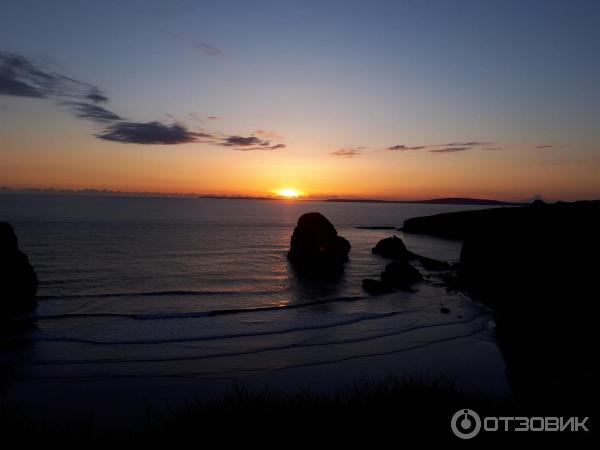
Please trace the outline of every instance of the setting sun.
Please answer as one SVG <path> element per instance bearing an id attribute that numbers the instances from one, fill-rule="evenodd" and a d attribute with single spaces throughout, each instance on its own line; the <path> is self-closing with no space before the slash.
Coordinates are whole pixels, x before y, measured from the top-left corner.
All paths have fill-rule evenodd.
<path id="1" fill-rule="evenodd" d="M 284 189 L 279 189 L 276 191 L 277 195 L 278 195 L 285 198 L 297 198 L 301 196 L 301 192 L 295 189 L 291 188 L 282 188 Z"/>

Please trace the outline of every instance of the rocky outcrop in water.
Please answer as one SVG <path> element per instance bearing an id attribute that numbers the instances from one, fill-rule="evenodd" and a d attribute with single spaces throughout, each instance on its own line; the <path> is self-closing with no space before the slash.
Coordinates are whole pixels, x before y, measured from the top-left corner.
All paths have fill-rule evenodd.
<path id="1" fill-rule="evenodd" d="M 403 241 L 398 236 L 392 236 L 387 238 L 380 240 L 372 250 L 372 254 L 376 254 L 388 259 L 401 260 L 408 260 L 409 256 L 409 253 Z"/>
<path id="2" fill-rule="evenodd" d="M 387 259 L 406 262 L 416 260 L 420 262 L 426 270 L 435 271 L 451 270 L 451 266 L 446 262 L 423 256 L 417 254 L 408 250 L 401 238 L 393 236 L 380 240 L 372 250 L 372 253 L 379 255 Z"/>
<path id="3" fill-rule="evenodd" d="M 418 261 L 427 271 L 446 271 L 451 269 L 451 265 L 446 262 L 419 255 L 408 250 L 402 239 L 396 236 L 381 239 L 372 250 L 372 253 L 379 255 L 387 259 L 391 259 L 394 261 L 387 265 L 382 273 L 380 280 L 372 279 L 365 279 L 362 281 L 363 289 L 372 295 L 379 295 L 392 292 L 399 289 L 411 292 L 414 292 L 412 285 L 422 280 L 423 276 L 417 269 L 410 264 L 410 261 Z"/>
<path id="4" fill-rule="evenodd" d="M 406 290 L 410 290 L 412 284 L 422 280 L 424 278 L 419 271 L 407 262 L 403 261 L 395 261 L 386 265 L 385 269 L 381 274 L 381 279 L 384 284 L 397 288 Z"/>
<path id="5" fill-rule="evenodd" d="M 371 295 L 379 295 L 393 292 L 398 290 L 402 290 L 410 292 L 416 292 L 412 289 L 412 285 L 422 280 L 423 278 L 422 274 L 407 261 L 394 261 L 386 265 L 380 276 L 380 280 L 372 279 L 363 279 L 362 282 L 363 289 Z"/>
<path id="6" fill-rule="evenodd" d="M 4 318 L 31 311 L 35 308 L 36 304 L 35 296 L 37 291 L 38 281 L 37 277 L 33 268 L 30 264 L 27 257 L 23 252 L 19 250 L 17 238 L 11 225 L 5 222 L 0 222 L 0 316 Z"/>
<path id="7" fill-rule="evenodd" d="M 412 252 L 408 252 L 410 253 L 410 259 L 419 261 L 424 268 L 429 271 L 444 271 L 452 269 L 452 265 L 447 262 L 438 260 L 420 255 L 416 254 Z"/>
<path id="8" fill-rule="evenodd" d="M 362 279 L 362 286 L 365 291 L 371 295 L 381 295 L 391 293 L 396 291 L 395 288 L 384 283 L 380 280 L 374 279 Z"/>
<path id="9" fill-rule="evenodd" d="M 291 238 L 291 245 L 288 255 L 288 259 L 297 266 L 308 271 L 324 272 L 340 270 L 348 259 L 348 255 L 351 248 L 349 241 L 338 235 L 337 231 L 328 219 L 318 212 L 311 212 L 303 215 L 299 218 Z"/>

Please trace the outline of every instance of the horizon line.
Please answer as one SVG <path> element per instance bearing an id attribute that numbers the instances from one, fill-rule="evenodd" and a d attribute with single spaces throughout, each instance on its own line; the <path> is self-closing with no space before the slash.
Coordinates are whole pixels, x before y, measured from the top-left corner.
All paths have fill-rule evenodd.
<path id="1" fill-rule="evenodd" d="M 546 202 L 563 201 L 578 201 L 576 200 L 554 199 L 550 200 L 545 198 L 541 195 L 537 194 L 527 199 L 506 199 L 471 197 L 467 195 L 420 198 L 380 198 L 353 196 L 321 195 L 303 195 L 292 199 L 276 195 L 215 194 L 214 193 L 178 192 L 132 191 L 108 189 L 88 188 L 70 189 L 72 188 L 36 187 L 15 188 L 7 186 L 0 186 L 0 194 L 80 195 L 85 196 L 161 197 L 178 198 L 232 199 L 247 200 L 271 200 L 294 201 L 315 201 L 359 203 L 436 203 L 476 204 L 519 205 L 528 204 L 538 199 Z M 600 199 L 600 195 L 592 199 L 578 199 L 581 200 L 589 200 Z"/>

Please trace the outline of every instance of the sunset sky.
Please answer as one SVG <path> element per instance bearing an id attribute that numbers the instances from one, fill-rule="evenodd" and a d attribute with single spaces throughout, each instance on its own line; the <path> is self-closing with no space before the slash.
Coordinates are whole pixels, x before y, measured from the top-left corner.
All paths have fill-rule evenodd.
<path id="1" fill-rule="evenodd" d="M 295 189 L 308 196 L 408 199 L 455 196 L 519 200 L 540 194 L 549 199 L 587 199 L 600 197 L 600 2 L 596 1 L 252 1 L 101 1 L 0 1 L 0 187 L 106 188 L 127 191 L 184 192 L 230 195 L 270 195 L 283 188 Z"/>

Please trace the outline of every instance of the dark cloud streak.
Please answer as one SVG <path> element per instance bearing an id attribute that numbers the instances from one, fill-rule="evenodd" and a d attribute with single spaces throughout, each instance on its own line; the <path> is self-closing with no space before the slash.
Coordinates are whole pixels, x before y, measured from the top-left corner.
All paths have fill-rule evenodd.
<path id="1" fill-rule="evenodd" d="M 393 151 L 401 151 L 399 152 L 408 151 L 427 150 L 428 152 L 441 154 L 462 152 L 473 149 L 484 148 L 487 150 L 499 150 L 501 147 L 488 147 L 494 143 L 479 141 L 468 141 L 466 142 L 452 142 L 447 144 L 429 145 L 414 146 L 400 145 L 396 145 L 388 147 L 384 150 Z"/>
<path id="2" fill-rule="evenodd" d="M 492 145 L 492 143 L 490 142 L 484 142 L 473 141 L 469 142 L 456 142 L 447 144 L 443 144 L 439 146 L 448 147 L 474 147 L 488 145 Z"/>
<path id="3" fill-rule="evenodd" d="M 212 46 L 203 42 L 194 42 L 193 46 L 196 49 L 207 55 L 212 56 L 218 56 L 222 54 L 223 53 L 221 49 Z"/>
<path id="4" fill-rule="evenodd" d="M 89 101 L 96 103 L 107 101 L 107 98 L 98 87 L 58 74 L 50 72 L 38 67 L 22 56 L 6 52 L 0 51 L 0 95 L 19 96 L 33 98 L 68 98 Z"/>
<path id="5" fill-rule="evenodd" d="M 222 50 L 218 48 L 201 41 L 197 41 L 190 38 L 190 37 L 183 34 L 173 32 L 166 30 L 161 30 L 160 33 L 172 39 L 183 41 L 187 41 L 196 50 L 206 55 L 211 56 L 219 56 L 223 54 Z"/>
<path id="6" fill-rule="evenodd" d="M 434 149 L 429 150 L 430 152 L 435 153 L 453 153 L 465 151 L 472 149 L 474 147 L 444 147 L 446 148 Z"/>
<path id="7" fill-rule="evenodd" d="M 87 119 L 102 123 L 105 122 L 117 121 L 122 120 L 122 117 L 98 105 L 81 102 L 64 102 L 63 104 L 70 107 L 74 112 L 75 115 L 80 118 Z"/>
<path id="8" fill-rule="evenodd" d="M 105 125 L 105 129 L 94 135 L 99 139 L 107 141 L 148 145 L 171 145 L 197 142 L 213 144 L 229 147 L 242 151 L 265 150 L 274 150 L 286 148 L 285 144 L 278 142 L 282 137 L 274 132 L 258 130 L 256 134 L 263 136 L 215 135 L 200 131 L 191 131 L 186 125 L 175 120 L 170 124 L 157 121 L 147 122 L 138 122 L 127 120 L 106 108 L 97 104 L 109 101 L 108 97 L 96 86 L 48 71 L 35 65 L 22 56 L 0 51 L 0 95 L 59 100 L 59 104 L 68 108 L 77 117 Z M 195 43 L 198 48 L 211 55 L 221 54 L 220 50 L 203 43 Z M 209 116 L 211 120 L 219 116 Z"/>
<path id="9" fill-rule="evenodd" d="M 219 145 L 229 147 L 236 147 L 233 149 L 240 151 L 269 150 L 275 150 L 285 148 L 287 147 L 283 144 L 271 144 L 271 142 L 252 135 L 247 137 L 245 136 L 231 135 L 225 137 L 216 143 Z"/>
<path id="10" fill-rule="evenodd" d="M 396 145 L 388 147 L 387 146 L 386 150 L 393 151 L 413 151 L 420 150 L 426 148 L 426 146 L 413 146 L 399 145 Z"/>
<path id="11" fill-rule="evenodd" d="M 156 122 L 139 123 L 133 122 L 119 122 L 106 128 L 103 132 L 96 135 L 99 139 L 123 143 L 130 143 L 152 145 L 170 145 L 196 142 L 199 137 L 206 137 L 206 133 L 197 133 L 189 131 L 184 125 L 178 124 L 169 125 L 154 121 Z"/>
<path id="12" fill-rule="evenodd" d="M 348 158 L 352 158 L 358 156 L 362 154 L 360 150 L 360 149 L 355 148 L 352 148 L 348 149 L 339 149 L 332 152 L 330 154 L 334 156 Z"/>
<path id="13" fill-rule="evenodd" d="M 94 87 L 90 90 L 90 91 L 85 97 L 95 103 L 107 102 L 109 100 L 98 88 Z"/>
<path id="14" fill-rule="evenodd" d="M 227 146 L 260 146 L 269 145 L 269 141 L 265 141 L 255 136 L 250 136 L 246 137 L 234 135 L 226 137 L 220 145 Z"/>
<path id="15" fill-rule="evenodd" d="M 287 148 L 285 144 L 273 144 L 275 145 L 270 145 L 258 147 L 240 148 L 234 148 L 234 150 L 239 151 L 268 151 Z"/>

